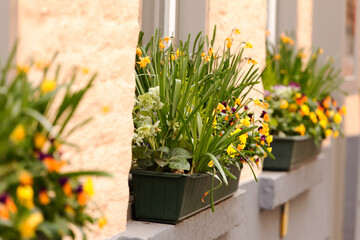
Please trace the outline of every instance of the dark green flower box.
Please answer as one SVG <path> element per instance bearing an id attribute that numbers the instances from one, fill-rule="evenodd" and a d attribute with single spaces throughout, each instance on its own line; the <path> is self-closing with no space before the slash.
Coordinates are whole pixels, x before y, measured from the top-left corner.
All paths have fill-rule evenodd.
<path id="1" fill-rule="evenodd" d="M 131 169 L 133 189 L 134 199 L 134 217 L 139 220 L 167 223 L 174 224 L 187 218 L 205 209 L 210 207 L 210 192 L 204 199 L 204 204 L 201 199 L 205 192 L 209 190 L 211 186 L 212 176 L 208 174 L 192 174 L 194 175 L 183 174 L 163 173 Z M 229 170 L 235 175 L 237 179 L 229 179 L 229 183 L 226 187 L 225 183 L 218 189 L 214 190 L 214 203 L 217 203 L 231 196 L 237 191 L 240 177 L 240 172 L 235 166 Z M 213 186 L 217 186 L 218 182 L 215 178 Z"/>
<path id="2" fill-rule="evenodd" d="M 315 157 L 319 154 L 321 147 L 317 146 L 312 138 L 304 136 L 296 136 L 278 137 L 274 136 L 274 140 L 271 144 L 272 152 L 276 159 L 270 159 L 269 157 L 264 160 L 263 170 L 282 171 L 288 171 Z"/>

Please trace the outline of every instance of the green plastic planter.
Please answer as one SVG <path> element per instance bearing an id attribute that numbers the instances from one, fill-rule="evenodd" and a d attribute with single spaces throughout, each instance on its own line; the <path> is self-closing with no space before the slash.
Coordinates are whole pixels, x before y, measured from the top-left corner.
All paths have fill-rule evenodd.
<path id="1" fill-rule="evenodd" d="M 274 140 L 271 144 L 272 152 L 276 159 L 265 158 L 264 163 L 263 170 L 282 171 L 288 171 L 313 158 L 317 156 L 320 151 L 320 147 L 316 146 L 312 138 L 303 136 L 298 136 L 278 137 L 274 136 Z"/>
<path id="2" fill-rule="evenodd" d="M 210 207 L 210 194 L 204 198 L 204 204 L 201 200 L 204 193 L 210 189 L 212 176 L 208 174 L 196 174 L 190 175 L 184 174 L 162 173 L 131 169 L 134 198 L 134 217 L 139 220 L 167 223 L 174 224 L 187 218 L 205 209 Z M 217 203 L 233 195 L 238 188 L 240 172 L 236 167 L 232 167 L 230 171 L 236 176 L 236 180 L 230 178 L 228 186 L 224 184 L 218 189 L 214 190 L 214 203 Z M 214 186 L 218 185 L 218 180 L 214 179 Z"/>

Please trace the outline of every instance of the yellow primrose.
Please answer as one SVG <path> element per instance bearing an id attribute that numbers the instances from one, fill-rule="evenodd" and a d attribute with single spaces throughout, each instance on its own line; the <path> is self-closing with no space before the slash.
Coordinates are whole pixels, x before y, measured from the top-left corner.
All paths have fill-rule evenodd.
<path id="1" fill-rule="evenodd" d="M 251 122 L 251 119 L 248 117 L 245 118 L 240 120 L 240 124 L 242 125 L 246 125 L 244 126 L 249 127 Z"/>
<path id="2" fill-rule="evenodd" d="M 23 141 L 25 138 L 26 137 L 25 128 L 23 124 L 18 124 L 15 128 L 10 135 L 10 141 L 14 143 L 15 144 L 17 144 Z"/>
<path id="3" fill-rule="evenodd" d="M 342 116 L 338 113 L 337 112 L 334 116 L 334 121 L 337 125 L 338 124 L 342 122 Z"/>
<path id="4" fill-rule="evenodd" d="M 56 89 L 56 87 L 57 85 L 55 80 L 46 79 L 41 83 L 40 88 L 42 93 L 47 93 L 51 92 Z"/>
<path id="5" fill-rule="evenodd" d="M 38 226 L 42 223 L 44 219 L 42 214 L 39 212 L 34 212 L 28 217 L 19 224 L 19 229 L 20 233 L 23 238 L 33 238 L 35 235 L 35 231 L 36 231 Z"/>
<path id="6" fill-rule="evenodd" d="M 36 149 L 42 149 L 47 139 L 46 138 L 43 134 L 39 133 L 36 133 L 34 137 L 34 145 Z"/>
<path id="7" fill-rule="evenodd" d="M 142 54 L 142 52 L 140 48 L 136 48 L 136 54 L 139 58 Z"/>
<path id="8" fill-rule="evenodd" d="M 273 137 L 274 136 L 270 135 L 266 137 L 266 141 L 269 145 L 273 140 Z"/>
<path id="9" fill-rule="evenodd" d="M 246 48 L 253 48 L 253 46 L 250 42 L 246 42 L 245 45 Z"/>
<path id="10" fill-rule="evenodd" d="M 306 131 L 306 129 L 304 125 L 302 124 L 294 128 L 294 131 L 300 133 L 301 136 L 304 136 Z"/>
<path id="11" fill-rule="evenodd" d="M 325 135 L 326 137 L 330 137 L 332 134 L 334 132 L 330 129 L 326 129 L 325 131 Z"/>
<path id="12" fill-rule="evenodd" d="M 94 195 L 94 191 L 93 182 L 91 178 L 89 177 L 88 177 L 83 187 L 84 187 L 84 191 L 88 196 L 92 197 Z"/>
<path id="13" fill-rule="evenodd" d="M 310 112 L 309 116 L 310 118 L 313 123 L 317 123 L 318 121 L 316 114 L 314 112 Z"/>
<path id="14" fill-rule="evenodd" d="M 300 106 L 301 113 L 306 116 L 308 116 L 310 114 L 310 110 L 308 106 L 304 104 Z"/>
<path id="15" fill-rule="evenodd" d="M 33 188 L 29 185 L 24 185 L 26 186 L 19 185 L 21 186 L 18 186 L 16 191 L 17 197 L 21 205 L 22 205 L 28 208 L 28 209 L 32 209 L 34 206 L 33 200 L 34 192 Z"/>
<path id="16" fill-rule="evenodd" d="M 281 98 L 279 107 L 282 109 L 287 109 L 289 105 L 288 101 L 284 99 L 282 99 Z"/>

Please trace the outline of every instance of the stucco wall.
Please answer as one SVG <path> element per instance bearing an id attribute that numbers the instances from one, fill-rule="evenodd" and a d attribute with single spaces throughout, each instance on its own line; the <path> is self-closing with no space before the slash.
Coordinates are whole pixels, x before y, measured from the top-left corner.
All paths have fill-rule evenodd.
<path id="1" fill-rule="evenodd" d="M 313 21 L 312 23 L 313 17 L 313 0 L 297 0 L 297 22 L 296 37 L 298 47 L 303 48 L 304 48 L 305 53 L 308 57 L 310 53 L 312 45 L 312 33 Z"/>
<path id="2" fill-rule="evenodd" d="M 131 141 L 133 129 L 131 113 L 134 101 L 134 59 L 138 33 L 139 0 L 128 1 L 124 0 L 94 0 L 90 1 L 84 0 L 31 0 L 33 1 L 19 0 L 19 34 L 20 40 L 19 59 L 21 63 L 31 56 L 48 59 L 55 51 L 60 50 L 58 61 L 62 63 L 65 68 L 75 65 L 89 68 L 91 72 L 97 71 L 99 74 L 92 89 L 88 93 L 75 118 L 73 124 L 90 116 L 94 117 L 93 121 L 71 137 L 69 140 L 78 144 L 80 148 L 76 154 L 67 154 L 68 159 L 72 161 L 74 168 L 80 167 L 88 169 L 106 170 L 111 172 L 115 177 L 111 179 L 98 179 L 94 182 L 97 193 L 95 200 L 108 218 L 108 226 L 100 231 L 95 227 L 90 239 L 112 235 L 125 229 L 128 200 L 128 188 L 127 181 L 131 160 Z M 109 112 L 103 113 L 103 106 L 109 107 Z"/>
<path id="3" fill-rule="evenodd" d="M 209 36 L 212 36 L 214 25 L 217 25 L 217 35 L 215 43 L 217 43 L 215 50 L 218 47 L 223 47 L 224 40 L 228 37 L 234 28 L 238 28 L 241 32 L 239 36 L 234 37 L 234 43 L 232 48 L 235 50 L 240 42 L 248 42 L 252 43 L 253 47 L 252 49 L 247 49 L 245 55 L 246 57 L 250 57 L 256 60 L 261 71 L 264 68 L 266 59 L 265 37 L 267 18 L 267 0 L 254 0 L 250 1 L 246 0 L 234 0 L 230 1 L 226 0 L 208 0 L 209 9 L 208 18 L 208 30 Z M 241 181 L 253 178 L 252 174 L 247 165 L 241 173 Z M 252 90 L 251 97 L 262 97 L 263 88 L 262 84 L 258 84 L 256 87 L 257 92 Z M 261 171 L 261 167 L 258 171 L 255 166 L 257 176 Z"/>

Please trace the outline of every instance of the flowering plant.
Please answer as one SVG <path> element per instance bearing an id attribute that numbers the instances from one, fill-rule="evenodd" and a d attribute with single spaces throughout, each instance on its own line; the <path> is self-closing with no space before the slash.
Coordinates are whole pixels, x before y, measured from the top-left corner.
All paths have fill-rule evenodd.
<path id="1" fill-rule="evenodd" d="M 272 87 L 272 91 L 266 93 L 266 99 L 269 103 L 269 113 L 271 116 L 270 124 L 271 132 L 275 135 L 283 136 L 290 135 L 307 135 L 312 137 L 318 145 L 321 141 L 321 140 L 332 135 L 336 138 L 339 134 L 341 129 L 340 125 L 342 118 L 346 111 L 344 107 L 338 108 L 335 100 L 328 96 L 320 101 L 310 98 L 301 92 L 300 84 L 290 83 L 290 86 L 280 85 L 276 85 Z"/>
<path id="2" fill-rule="evenodd" d="M 312 51 L 310 56 L 306 56 L 303 49 L 297 49 L 295 48 L 293 39 L 288 35 L 282 34 L 276 47 L 271 45 L 270 43 L 267 43 L 267 68 L 262 77 L 264 89 L 268 90 L 276 84 L 287 85 L 291 82 L 294 82 L 300 85 L 302 93 L 311 98 L 323 99 L 335 91 L 340 91 L 339 88 L 343 80 L 340 71 L 334 66 L 333 59 L 329 58 L 320 64 L 319 61 L 319 55 L 323 54 L 323 49 L 319 48 Z"/>
<path id="3" fill-rule="evenodd" d="M 107 176 L 106 172 L 90 171 L 83 171 L 69 172 L 62 171 L 63 166 L 69 163 L 62 158 L 63 151 L 61 145 L 67 144 L 66 137 L 88 120 L 70 129 L 67 126 L 83 96 L 91 86 L 96 75 L 91 76 L 86 86 L 78 90 L 73 90 L 72 85 L 79 71 L 74 71 L 71 82 L 58 87 L 58 81 L 60 66 L 55 69 L 54 74 L 50 74 L 49 70 L 54 70 L 51 63 L 40 63 L 25 65 L 14 67 L 13 60 L 16 50 L 16 46 L 0 74 L 0 117 L 2 122 L 0 129 L 0 239 L 60 239 L 65 236 L 75 238 L 74 229 L 78 228 L 85 235 L 83 231 L 87 223 L 98 221 L 101 226 L 105 223 L 105 218 L 93 218 L 88 212 L 91 206 L 88 201 L 94 193 L 91 179 L 89 177 L 85 182 L 79 177 L 92 175 L 101 176 Z M 30 79 L 29 71 L 32 76 L 41 76 L 41 84 L 33 84 L 34 79 Z M 57 104 L 53 104 L 55 97 L 60 97 L 58 92 L 64 90 L 62 101 Z"/>
<path id="4" fill-rule="evenodd" d="M 222 52 L 213 50 L 216 27 L 213 38 L 210 42 L 199 34 L 191 48 L 189 41 L 181 42 L 178 48 L 173 44 L 173 39 L 168 37 L 160 38 L 158 31 L 148 44 L 143 47 L 142 40 L 143 33 L 140 33 L 138 47 L 136 53 L 136 101 L 133 114 L 135 130 L 133 144 L 133 154 L 134 166 L 150 170 L 180 173 L 195 173 L 210 172 L 215 176 L 216 171 L 220 174 L 222 181 L 227 184 L 227 176 L 235 178 L 228 169 L 230 163 L 241 167 L 244 161 L 251 166 L 256 161 L 256 157 L 263 157 L 265 153 L 271 155 L 267 145 L 260 145 L 261 141 L 255 133 L 259 126 L 252 124 L 241 124 L 247 117 L 247 111 L 243 108 L 249 101 L 247 95 L 253 86 L 258 83 L 260 75 L 255 67 L 257 60 L 242 57 L 245 49 L 253 46 L 249 43 L 242 43 L 235 53 L 231 52 L 232 43 L 237 40 L 238 30 L 233 32 L 236 36 L 226 38 L 225 48 Z M 252 146 L 255 142 L 259 143 L 260 148 L 245 148 L 248 142 Z M 227 112 L 222 112 L 221 106 L 225 108 Z M 229 105 L 234 106 L 234 110 L 230 109 Z M 256 100 L 259 105 L 261 100 Z M 241 148 L 236 147 L 240 144 Z"/>

